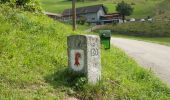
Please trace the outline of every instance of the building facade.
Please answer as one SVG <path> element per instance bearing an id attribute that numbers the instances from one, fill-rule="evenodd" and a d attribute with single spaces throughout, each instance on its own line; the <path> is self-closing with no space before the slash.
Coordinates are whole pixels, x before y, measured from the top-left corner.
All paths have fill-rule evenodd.
<path id="1" fill-rule="evenodd" d="M 81 20 L 82 17 L 85 17 L 83 18 L 87 21 L 85 22 L 95 23 L 99 23 L 100 21 L 100 17 L 106 15 L 106 11 L 104 6 L 101 4 L 100 5 L 96 5 L 83 7 L 77 8 L 76 9 L 77 20 Z M 67 9 L 63 12 L 62 16 L 63 14 L 63 20 L 66 21 L 71 21 L 72 19 L 72 9 Z"/>

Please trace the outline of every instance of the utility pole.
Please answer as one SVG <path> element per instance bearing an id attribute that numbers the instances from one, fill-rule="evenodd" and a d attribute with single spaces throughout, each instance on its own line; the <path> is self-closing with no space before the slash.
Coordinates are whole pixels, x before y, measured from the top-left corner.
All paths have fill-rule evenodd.
<path id="1" fill-rule="evenodd" d="M 73 26 L 73 31 L 77 30 L 76 29 L 76 4 L 75 6 L 76 0 L 72 0 L 72 14 Z"/>

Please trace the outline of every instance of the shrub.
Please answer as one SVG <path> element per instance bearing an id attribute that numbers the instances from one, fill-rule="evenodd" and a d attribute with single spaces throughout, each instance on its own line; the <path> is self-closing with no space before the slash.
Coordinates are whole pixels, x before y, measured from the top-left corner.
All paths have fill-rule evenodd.
<path id="1" fill-rule="evenodd" d="M 15 7 L 26 10 L 26 11 L 37 12 L 41 12 L 42 10 L 40 4 L 38 0 L 0 0 L 1 5 L 2 4 L 6 3 L 5 4 L 12 6 L 10 7 Z"/>
<path id="2" fill-rule="evenodd" d="M 127 23 L 121 24 L 106 26 L 101 29 L 107 29 L 111 30 L 115 33 L 125 34 L 129 35 L 144 36 L 152 37 L 165 36 L 170 36 L 170 30 L 169 23 L 167 22 L 138 22 L 130 23 L 131 22 Z"/>

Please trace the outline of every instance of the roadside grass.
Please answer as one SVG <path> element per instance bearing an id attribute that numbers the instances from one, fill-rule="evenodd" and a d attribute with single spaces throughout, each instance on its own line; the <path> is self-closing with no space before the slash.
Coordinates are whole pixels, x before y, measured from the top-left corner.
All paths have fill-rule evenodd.
<path id="1" fill-rule="evenodd" d="M 43 15 L 39 14 L 33 14 L 28 12 L 24 12 L 20 10 L 12 9 L 5 5 L 0 5 L 0 61 L 0 99 L 27 100 L 34 99 L 41 100 L 54 99 L 61 100 L 65 99 L 66 100 L 71 96 L 84 99 L 145 99 L 170 100 L 170 91 L 169 87 L 153 75 L 152 71 L 147 70 L 140 67 L 134 60 L 130 58 L 123 52 L 120 49 L 113 47 L 109 50 L 102 50 L 102 81 L 98 84 L 94 86 L 92 85 L 88 85 L 85 77 L 78 78 L 77 76 L 72 73 L 68 72 L 67 59 L 67 54 L 66 37 L 71 34 L 76 34 L 80 32 L 73 33 L 69 26 L 53 20 Z"/>
<path id="2" fill-rule="evenodd" d="M 100 32 L 97 30 L 101 30 L 105 29 L 108 30 L 112 30 L 112 36 L 115 37 L 120 37 L 133 39 L 145 41 L 150 42 L 158 43 L 164 45 L 170 46 L 170 31 L 169 22 L 155 22 L 151 23 L 147 22 L 135 22 L 130 23 L 127 23 L 115 25 L 111 25 L 105 26 L 102 28 L 94 31 L 97 33 Z"/>
<path id="3" fill-rule="evenodd" d="M 106 51 L 104 51 L 103 54 L 102 62 L 103 66 L 108 66 L 106 67 L 102 67 L 103 69 L 103 77 L 107 79 L 105 81 L 109 83 L 110 81 L 113 90 L 115 94 L 114 94 L 116 98 L 121 100 L 124 99 L 165 99 L 169 99 L 169 89 L 163 89 L 164 86 L 161 81 L 160 81 L 154 76 L 153 75 L 152 71 L 147 70 L 140 67 L 134 60 L 130 58 L 124 53 L 121 50 L 114 47 L 111 48 L 113 49 Z M 167 97 L 162 95 L 163 92 L 164 94 L 166 90 L 167 92 Z"/>
<path id="4" fill-rule="evenodd" d="M 66 66 L 67 66 L 66 36 L 73 33 L 69 27 L 63 24 L 52 20 L 43 15 L 39 14 L 32 14 L 27 12 L 23 12 L 19 10 L 12 9 L 5 5 L 0 5 L 0 45 L 0 69 L 1 67 L 0 74 L 0 99 L 5 99 L 5 98 L 18 100 L 19 99 L 52 99 L 63 98 L 68 95 L 65 93 L 61 92 L 61 89 L 54 89 L 51 85 L 47 83 L 45 77 Z"/>
<path id="5" fill-rule="evenodd" d="M 119 33 L 129 35 L 143 36 L 150 37 L 163 37 L 170 36 L 170 24 L 167 20 L 167 22 L 161 21 L 163 22 L 152 21 L 154 22 L 129 22 L 121 24 L 111 25 L 107 25 L 101 28 L 102 29 L 108 29 L 113 31 L 113 33 Z"/>
<path id="6" fill-rule="evenodd" d="M 156 5 L 162 1 L 162 0 L 135 0 L 137 1 L 131 0 L 123 0 L 126 2 L 130 4 L 134 7 L 134 13 L 129 17 L 142 18 L 146 18 L 148 16 L 153 16 L 155 13 L 155 9 Z M 69 9 L 71 8 L 71 4 L 73 4 L 69 1 L 59 0 L 58 1 L 52 0 L 41 0 L 43 8 L 45 9 L 45 11 L 57 13 L 61 13 L 65 10 L 63 9 Z M 88 6 L 90 5 L 103 4 L 107 7 L 108 7 L 109 14 L 110 13 L 111 13 L 115 12 L 115 8 L 118 2 L 121 2 L 118 0 L 106 0 L 92 1 L 88 0 L 90 1 L 80 2 L 78 2 L 76 3 L 77 7 Z"/>
<path id="7" fill-rule="evenodd" d="M 78 32 L 79 30 L 82 34 L 82 31 L 84 31 L 94 26 L 88 25 L 86 22 L 84 25 L 80 24 L 76 24 L 76 28 Z M 72 24 L 71 23 L 63 22 L 62 23 L 64 24 L 71 28 L 72 28 Z"/>
<path id="8" fill-rule="evenodd" d="M 140 36 L 135 36 L 129 35 L 117 34 L 113 33 L 112 36 L 115 37 L 127 38 L 132 39 L 139 40 L 143 41 L 156 43 L 164 45 L 170 46 L 170 37 L 148 37 L 142 36 L 144 37 Z"/>

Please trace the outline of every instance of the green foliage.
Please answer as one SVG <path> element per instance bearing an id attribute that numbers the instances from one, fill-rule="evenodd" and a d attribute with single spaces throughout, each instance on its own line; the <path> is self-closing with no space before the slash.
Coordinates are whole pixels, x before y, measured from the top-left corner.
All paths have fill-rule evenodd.
<path id="1" fill-rule="evenodd" d="M 154 99 L 161 100 L 163 99 L 168 100 L 170 96 L 170 89 L 165 89 L 166 86 L 161 83 L 158 79 L 154 77 L 151 71 L 147 70 L 146 70 L 142 68 L 124 53 L 122 53 L 119 49 L 113 48 L 110 50 L 106 50 L 108 51 L 103 52 L 102 59 L 102 66 L 108 66 L 106 67 L 101 67 L 103 68 L 102 77 L 107 78 L 102 81 L 109 83 L 111 86 L 111 93 L 114 93 L 114 98 L 120 100 L 129 99 L 136 99 L 140 100 L 140 99 L 144 100 L 149 99 Z M 166 96 L 161 93 L 167 93 Z M 110 85 L 105 85 L 108 86 Z"/>
<path id="2" fill-rule="evenodd" d="M 170 5 L 169 7 L 170 1 L 168 0 L 163 0 L 162 2 L 158 4 L 156 8 L 157 12 L 157 13 L 162 14 L 160 13 L 164 13 L 169 10 L 170 10 Z"/>
<path id="3" fill-rule="evenodd" d="M 129 4 L 132 4 L 133 9 L 134 7 L 134 11 L 133 14 L 129 17 L 141 18 L 145 18 L 147 16 L 153 16 L 155 13 L 155 9 L 156 5 L 160 3 L 163 0 L 146 0 L 148 1 L 144 0 L 123 0 Z M 41 0 L 42 4 L 42 6 L 46 11 L 51 12 L 57 13 L 61 13 L 66 9 L 72 8 L 70 7 L 72 6 L 70 1 L 62 0 Z M 76 7 L 89 6 L 91 5 L 102 4 L 108 8 L 108 13 L 111 13 L 116 12 L 116 9 L 115 9 L 117 5 L 120 1 L 121 0 L 87 0 L 89 1 L 81 2 L 76 2 Z M 135 2 L 135 6 L 134 4 Z"/>
<path id="4" fill-rule="evenodd" d="M 87 80 L 84 75 L 80 76 L 70 72 L 67 68 L 67 53 L 66 38 L 68 35 L 75 34 L 71 30 L 70 26 L 61 23 L 48 18 L 41 14 L 37 14 L 28 12 L 24 12 L 18 9 L 14 9 L 8 6 L 4 5 L 0 5 L 0 61 L 0 95 L 1 99 L 8 99 L 19 100 L 28 99 L 49 100 L 53 100 L 55 99 L 60 100 L 69 99 L 70 95 L 73 96 L 84 99 L 106 99 L 104 100 L 113 99 L 140 99 L 144 100 L 148 99 L 169 100 L 170 94 L 170 89 L 163 83 L 153 76 L 151 72 L 143 69 L 139 66 L 131 59 L 120 50 L 114 47 L 110 50 L 102 51 L 102 80 L 96 86 L 87 84 Z"/>
<path id="5" fill-rule="evenodd" d="M 144 41 L 149 42 L 159 43 L 158 44 L 170 46 L 170 37 L 151 37 L 141 36 L 137 36 L 122 34 L 118 34 L 115 33 L 111 34 L 115 37 L 118 37 L 132 39 Z"/>
<path id="6" fill-rule="evenodd" d="M 133 9 L 130 4 L 128 4 L 123 1 L 122 2 L 117 4 L 116 9 L 116 11 L 120 13 L 123 17 L 123 21 L 125 18 L 125 16 L 129 16 L 133 13 Z"/>
<path id="7" fill-rule="evenodd" d="M 169 22 L 131 22 L 127 23 L 114 25 L 112 26 L 113 25 L 103 27 L 103 29 L 109 29 L 113 31 L 115 33 L 125 34 L 129 35 L 144 36 L 153 37 L 166 36 L 170 36 L 170 31 Z"/>
<path id="8" fill-rule="evenodd" d="M 108 12 L 108 7 L 106 6 L 104 6 L 104 8 L 106 12 L 107 14 Z"/>
<path id="9" fill-rule="evenodd" d="M 81 16 L 77 22 L 79 24 L 84 25 L 87 20 L 85 17 Z"/>
<path id="10" fill-rule="evenodd" d="M 59 22 L 55 22 L 43 15 L 39 14 L 32 14 L 27 12 L 23 12 L 19 10 L 16 10 L 5 5 L 0 5 L 0 44 L 0 69 L 1 67 L 0 74 L 0 94 L 1 99 L 5 98 L 20 99 L 39 99 L 52 98 L 54 99 L 59 97 L 63 93 L 59 92 L 55 92 L 58 90 L 53 89 L 50 85 L 45 82 L 45 76 L 49 76 L 48 75 L 63 68 L 67 65 L 66 42 L 66 36 L 72 33 L 71 29 Z"/>
<path id="11" fill-rule="evenodd" d="M 0 0 L 0 3 L 3 3 L 10 2 L 10 0 Z"/>
<path id="12" fill-rule="evenodd" d="M 0 0 L 0 3 L 7 3 L 5 4 L 12 6 L 10 7 L 15 7 L 26 10 L 26 11 L 37 12 L 41 12 L 42 11 L 39 0 Z"/>
<path id="13" fill-rule="evenodd" d="M 169 7 L 170 1 L 168 0 L 163 0 L 162 2 L 157 5 L 156 10 L 156 16 L 154 17 L 157 21 L 164 22 L 170 22 L 170 15 L 169 17 L 170 13 L 170 5 Z"/>
<path id="14" fill-rule="evenodd" d="M 17 0 L 15 1 L 16 5 L 21 6 L 27 5 L 25 4 L 28 3 L 32 0 Z"/>

